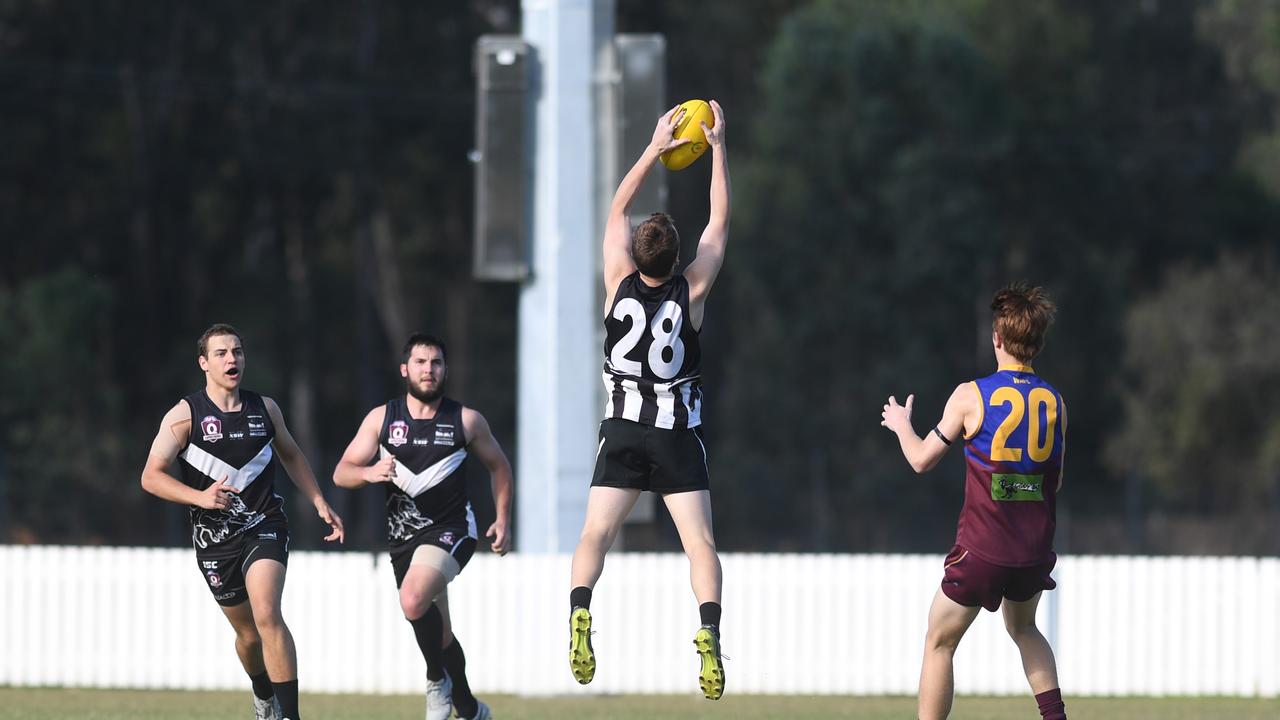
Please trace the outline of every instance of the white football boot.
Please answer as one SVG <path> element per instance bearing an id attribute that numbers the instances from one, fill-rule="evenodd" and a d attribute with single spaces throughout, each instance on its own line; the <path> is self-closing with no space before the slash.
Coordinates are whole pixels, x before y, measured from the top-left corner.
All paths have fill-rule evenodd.
<path id="1" fill-rule="evenodd" d="M 432 681 L 428 679 L 426 691 L 426 707 L 425 720 L 449 720 L 453 710 L 451 695 L 452 691 L 452 682 L 446 673 L 440 681 Z"/>
<path id="2" fill-rule="evenodd" d="M 266 700 L 260 699 L 255 696 L 253 699 L 256 720 L 283 720 L 282 711 L 277 700 L 274 696 Z"/>

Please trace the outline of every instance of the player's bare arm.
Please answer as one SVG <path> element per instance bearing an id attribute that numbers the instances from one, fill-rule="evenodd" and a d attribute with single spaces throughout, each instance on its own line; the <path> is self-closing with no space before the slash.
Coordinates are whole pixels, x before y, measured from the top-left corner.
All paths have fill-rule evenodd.
<path id="1" fill-rule="evenodd" d="M 977 428 L 981 420 L 979 413 L 978 394 L 972 383 L 963 383 L 954 390 L 945 407 L 942 418 L 937 425 L 922 438 L 916 434 L 911 421 L 914 395 L 909 395 L 903 405 L 899 405 L 894 396 L 890 396 L 882 412 L 882 425 L 896 434 L 905 457 L 915 472 L 922 473 L 932 469 L 945 454 L 950 445 Z"/>
<path id="2" fill-rule="evenodd" d="M 320 519 L 330 527 L 331 531 L 324 539 L 341 543 L 344 539 L 344 527 L 340 516 L 330 508 L 321 491 L 315 476 L 307 460 L 286 426 L 281 411 L 274 399 L 264 396 L 263 401 L 275 429 L 275 434 L 272 445 L 284 468 L 297 488 L 311 501 Z"/>
<path id="3" fill-rule="evenodd" d="M 348 489 L 358 489 L 367 485 L 392 481 L 395 477 L 395 458 L 390 456 L 375 462 L 378 452 L 378 436 L 385 417 L 385 406 L 379 406 L 368 413 L 335 468 L 333 478 L 335 485 Z"/>
<path id="4" fill-rule="evenodd" d="M 691 321 L 696 329 L 701 327 L 705 302 L 722 266 L 727 243 L 731 203 L 731 193 L 725 144 L 725 123 L 722 110 L 717 101 L 711 99 L 710 104 L 714 117 L 714 128 L 701 123 L 701 127 L 712 152 L 712 173 L 710 187 L 710 206 L 709 221 L 700 238 L 695 259 L 686 269 L 684 274 L 689 283 Z"/>
<path id="5" fill-rule="evenodd" d="M 636 270 L 631 254 L 631 240 L 632 230 L 628 214 L 631 204 L 649 172 L 663 153 L 687 143 L 688 139 L 675 140 L 674 132 L 685 111 L 678 104 L 658 119 L 651 142 L 621 182 L 614 196 L 606 223 L 603 247 L 605 294 L 605 313 L 609 311 L 617 287 L 621 280 Z"/>
<path id="6" fill-rule="evenodd" d="M 141 485 L 145 491 L 162 499 L 179 504 L 196 506 L 210 510 L 225 510 L 230 504 L 231 494 L 237 491 L 228 484 L 226 475 L 202 491 L 191 488 L 168 471 L 187 441 L 192 423 L 190 407 L 185 401 L 180 401 L 167 412 L 153 441 L 141 478 Z"/>
<path id="7" fill-rule="evenodd" d="M 465 406 L 462 411 L 463 424 L 468 450 L 488 469 L 494 499 L 496 518 L 484 535 L 492 540 L 491 550 L 503 556 L 510 548 L 510 540 L 508 532 L 513 485 L 513 475 L 511 466 L 501 447 L 493 436 L 490 427 L 482 414 Z"/>

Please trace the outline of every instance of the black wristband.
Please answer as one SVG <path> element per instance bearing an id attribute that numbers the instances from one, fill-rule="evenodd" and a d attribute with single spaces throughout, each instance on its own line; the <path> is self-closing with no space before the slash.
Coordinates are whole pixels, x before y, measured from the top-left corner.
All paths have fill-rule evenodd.
<path id="1" fill-rule="evenodd" d="M 933 431 L 934 433 L 945 445 L 950 446 L 952 445 L 952 441 L 947 438 L 940 430 L 936 425 Z"/>

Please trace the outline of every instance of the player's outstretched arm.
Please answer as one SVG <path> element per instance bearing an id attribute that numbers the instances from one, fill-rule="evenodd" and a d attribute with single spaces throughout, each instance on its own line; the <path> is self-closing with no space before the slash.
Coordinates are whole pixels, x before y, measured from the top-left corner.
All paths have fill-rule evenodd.
<path id="1" fill-rule="evenodd" d="M 463 407 L 463 424 L 469 450 L 481 461 L 489 472 L 495 505 L 496 519 L 484 535 L 492 539 L 491 551 L 504 556 L 511 547 L 508 532 L 513 485 L 513 472 L 508 460 L 499 444 L 494 437 L 485 418 L 478 411 Z"/>
<path id="2" fill-rule="evenodd" d="M 675 106 L 658 119 L 651 142 L 621 182 L 613 198 L 606 223 L 603 248 L 604 276 L 607 312 L 617 286 L 623 278 L 636 270 L 631 254 L 631 227 L 628 215 L 630 206 L 652 167 L 663 153 L 687 143 L 688 139 L 675 140 L 674 131 L 684 113 L 680 106 Z"/>
<path id="3" fill-rule="evenodd" d="M 689 283 L 692 320 L 696 328 L 701 326 L 703 304 L 722 266 L 727 243 L 731 204 L 731 191 L 725 144 L 725 126 L 722 110 L 717 101 L 712 100 L 710 104 L 714 117 L 714 127 L 708 127 L 702 122 L 702 128 L 712 152 L 712 173 L 710 187 L 710 206 L 709 221 L 700 238 L 695 259 L 686 269 L 684 274 Z"/>
<path id="4" fill-rule="evenodd" d="M 231 495 L 237 491 L 228 485 L 226 475 L 201 492 L 192 488 L 167 471 L 187 442 L 192 424 L 190 406 L 184 401 L 180 401 L 167 412 L 151 447 L 141 478 L 141 485 L 145 491 L 167 501 L 212 510 L 219 510 L 229 508 Z"/>
<path id="5" fill-rule="evenodd" d="M 332 478 L 336 486 L 348 489 L 357 489 L 366 485 L 391 481 L 395 476 L 395 459 L 390 456 L 375 463 L 372 462 L 378 453 L 378 436 L 385 417 L 385 406 L 379 406 L 368 413 L 335 468 Z"/>
<path id="6" fill-rule="evenodd" d="M 345 534 L 342 519 L 334 512 L 325 499 L 310 465 L 286 426 L 281 410 L 273 399 L 264 396 L 263 401 L 275 429 L 275 436 L 272 442 L 273 447 L 294 484 L 313 504 L 321 520 L 330 526 L 331 531 L 324 540 L 343 542 Z"/>
<path id="7" fill-rule="evenodd" d="M 909 395 L 904 405 L 899 405 L 894 396 L 890 397 L 882 412 L 882 424 L 897 435 L 904 456 L 915 472 L 922 473 L 932 469 L 945 454 L 951 443 L 963 435 L 968 420 L 976 408 L 976 398 L 971 384 L 966 383 L 957 387 L 948 401 L 940 421 L 923 439 L 916 434 L 910 420 L 915 395 Z"/>

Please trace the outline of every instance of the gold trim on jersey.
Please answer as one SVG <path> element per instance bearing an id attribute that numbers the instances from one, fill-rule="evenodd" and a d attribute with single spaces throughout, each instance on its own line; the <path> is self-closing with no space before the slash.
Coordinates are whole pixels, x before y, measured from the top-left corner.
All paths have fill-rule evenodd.
<path id="1" fill-rule="evenodd" d="M 1006 364 L 998 366 L 998 371 L 1010 371 L 1034 374 L 1034 370 L 1030 365 L 1018 364 Z"/>

